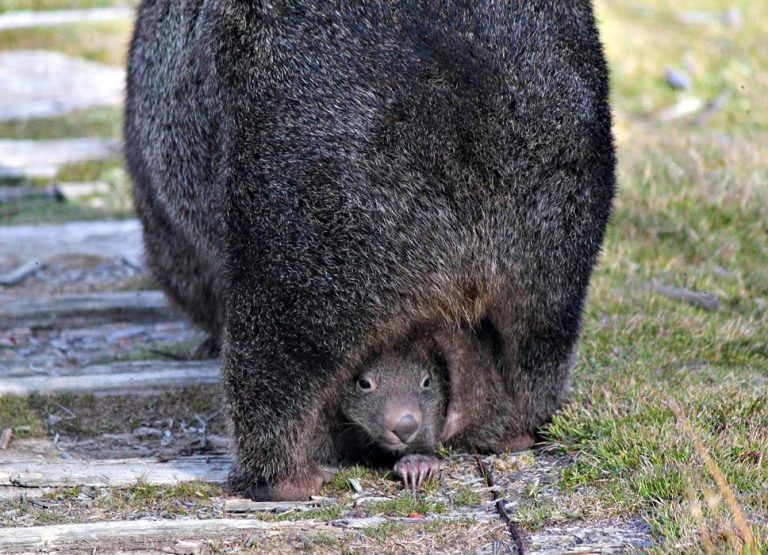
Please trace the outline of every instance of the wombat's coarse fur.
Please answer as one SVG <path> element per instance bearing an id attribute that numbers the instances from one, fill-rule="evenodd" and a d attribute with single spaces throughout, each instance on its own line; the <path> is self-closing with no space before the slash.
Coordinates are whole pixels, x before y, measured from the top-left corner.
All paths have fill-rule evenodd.
<path id="1" fill-rule="evenodd" d="M 433 343 L 446 368 L 451 391 L 443 438 L 499 450 L 545 423 L 563 399 L 591 271 L 600 249 L 614 191 L 614 158 L 605 63 L 589 0 L 523 0 L 518 2 L 374 1 L 144 0 L 130 54 L 126 124 L 127 156 L 152 271 L 174 300 L 221 342 L 223 379 L 236 449 L 235 485 L 254 498 L 303 498 L 317 491 L 326 475 L 319 466 L 338 458 L 335 420 L 345 383 L 380 354 L 416 342 Z M 473 383 L 477 370 L 482 391 L 490 383 L 495 400 L 486 402 Z"/>

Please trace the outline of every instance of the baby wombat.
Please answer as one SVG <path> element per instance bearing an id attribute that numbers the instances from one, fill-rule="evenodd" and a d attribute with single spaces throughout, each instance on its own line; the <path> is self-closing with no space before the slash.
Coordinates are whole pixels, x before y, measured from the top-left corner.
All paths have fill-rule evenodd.
<path id="1" fill-rule="evenodd" d="M 416 491 L 426 479 L 439 474 L 440 462 L 434 452 L 443 424 L 446 401 L 445 384 L 436 367 L 406 353 L 389 353 L 378 358 L 352 380 L 348 382 L 341 404 L 342 413 L 349 421 L 360 426 L 369 440 L 386 452 L 401 456 L 393 468 L 402 478 L 406 487 Z"/>

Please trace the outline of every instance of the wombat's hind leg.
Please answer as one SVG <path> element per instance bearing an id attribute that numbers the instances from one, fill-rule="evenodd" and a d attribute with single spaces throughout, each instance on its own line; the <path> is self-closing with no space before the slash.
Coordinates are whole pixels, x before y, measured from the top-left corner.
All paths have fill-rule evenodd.
<path id="1" fill-rule="evenodd" d="M 308 501 L 313 495 L 317 495 L 324 484 L 332 478 L 332 472 L 318 466 L 313 466 L 273 484 L 268 484 L 262 481 L 248 482 L 242 473 L 234 471 L 230 474 L 228 486 L 234 492 L 245 495 L 254 501 Z"/>
<path id="2" fill-rule="evenodd" d="M 532 434 L 524 433 L 503 439 L 500 444 L 500 450 L 507 452 L 516 452 L 525 451 L 531 449 L 535 443 L 535 439 Z"/>
<path id="3" fill-rule="evenodd" d="M 449 401 L 442 430 L 439 437 L 439 441 L 444 443 L 465 431 L 472 423 L 472 416 L 482 411 L 486 401 L 486 389 L 478 387 L 478 382 L 484 375 L 482 366 L 484 362 L 473 343 L 471 333 L 465 330 L 444 330 L 435 334 L 434 339 L 446 364 L 450 389 Z"/>
<path id="4" fill-rule="evenodd" d="M 398 460 L 394 467 L 394 471 L 402 477 L 405 489 L 409 489 L 414 493 L 421 488 L 425 481 L 433 477 L 438 477 L 440 470 L 440 459 L 433 455 L 413 454 L 405 456 Z"/>
<path id="5" fill-rule="evenodd" d="M 195 350 L 194 355 L 195 358 L 218 358 L 221 348 L 218 339 L 211 333 L 206 339 L 201 342 Z"/>

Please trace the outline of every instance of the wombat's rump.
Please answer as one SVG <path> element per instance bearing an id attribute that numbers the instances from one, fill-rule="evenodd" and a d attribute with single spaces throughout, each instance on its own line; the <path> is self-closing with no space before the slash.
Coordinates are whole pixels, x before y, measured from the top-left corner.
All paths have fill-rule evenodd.
<path id="1" fill-rule="evenodd" d="M 339 460 L 343 446 L 337 439 L 342 386 L 380 353 L 416 342 L 432 342 L 447 371 L 451 392 L 444 437 L 496 450 L 543 424 L 563 400 L 590 274 L 601 245 L 614 191 L 614 158 L 605 64 L 589 1 L 454 2 L 336 1 L 145 0 L 141 6 L 130 56 L 126 118 L 126 155 L 145 236 L 149 266 L 172 299 L 221 343 L 223 380 L 236 448 L 235 485 L 254 498 L 303 498 L 316 491 L 326 477 L 318 465 Z M 476 370 L 491 383 L 501 402 L 484 405 L 472 382 Z M 471 407 L 491 411 L 480 422 Z"/>

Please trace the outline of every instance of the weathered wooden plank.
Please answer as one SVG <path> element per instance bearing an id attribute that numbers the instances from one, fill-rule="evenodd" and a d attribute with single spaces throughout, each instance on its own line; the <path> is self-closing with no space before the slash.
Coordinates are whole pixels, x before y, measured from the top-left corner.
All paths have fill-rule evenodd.
<path id="1" fill-rule="evenodd" d="M 145 520 L 102 522 L 80 524 L 72 524 L 18 528 L 0 529 L 0 551 L 6 553 L 31 551 L 79 549 L 112 546 L 128 547 L 145 545 L 149 543 L 164 544 L 180 540 L 209 539 L 219 539 L 239 536 L 250 533 L 274 533 L 300 531 L 316 527 L 333 534 L 341 534 L 342 532 L 316 520 L 269 522 L 256 519 L 179 519 L 151 521 Z"/>
<path id="2" fill-rule="evenodd" d="M 36 49 L 32 50 L 9 49 L 0 52 L 0 89 L 3 93 L 0 97 L 0 121 L 61 116 L 75 110 L 88 108 L 92 106 L 119 106 L 124 98 L 125 69 L 118 67 L 108 66 L 83 59 L 72 57 L 60 52 Z"/>
<path id="3" fill-rule="evenodd" d="M 76 327 L 61 329 L 49 329 L 42 332 L 28 328 L 13 328 L 0 333 L 0 378 L 52 375 L 77 375 L 82 367 L 101 364 L 105 361 L 126 359 L 132 354 L 157 350 L 157 358 L 164 360 L 173 359 L 173 355 L 165 356 L 161 353 L 178 352 L 187 353 L 190 346 L 199 344 L 206 338 L 206 334 L 184 321 L 142 323 L 120 322 L 89 327 Z"/>
<path id="4" fill-rule="evenodd" d="M 179 314 L 172 310 L 162 292 L 156 291 L 130 291 L 126 292 L 62 295 L 58 295 L 37 299 L 26 299 L 0 296 L 0 330 L 16 327 L 69 327 L 128 321 L 135 322 L 153 322 L 180 319 Z"/>
<path id="5" fill-rule="evenodd" d="M 7 12 L 0 15 L 0 30 L 57 26 L 78 23 L 86 23 L 129 20 L 134 16 L 135 10 L 129 7 L 116 6 L 105 8 L 76 9 L 35 11 L 29 10 Z"/>
<path id="6" fill-rule="evenodd" d="M 249 499 L 228 499 L 224 501 L 224 512 L 229 513 L 276 512 L 283 512 L 291 510 L 305 511 L 322 507 L 331 507 L 337 505 L 337 500 L 333 498 L 320 497 L 309 501 L 294 501 L 290 502 L 272 501 L 253 501 Z"/>
<path id="7" fill-rule="evenodd" d="M 60 224 L 5 226 L 0 227 L 0 266 L 14 265 L 31 262 L 43 262 L 54 256 L 83 255 L 124 258 L 133 263 L 138 263 L 143 252 L 140 223 L 136 220 L 119 221 L 75 222 Z"/>
<path id="8" fill-rule="evenodd" d="M 64 461 L 33 460 L 21 462 L 0 463 L 0 486 L 35 488 L 73 486 L 108 487 L 126 488 L 136 485 L 138 481 L 156 485 L 169 485 L 193 481 L 201 481 L 220 484 L 225 482 L 231 466 L 230 457 L 222 455 L 182 457 L 165 462 L 149 459 L 68 460 Z"/>
<path id="9" fill-rule="evenodd" d="M 214 360 L 194 361 L 169 361 L 146 360 L 123 362 L 105 365 L 94 365 L 82 368 L 68 369 L 67 374 L 62 376 L 50 375 L 0 378 L 0 396 L 26 396 L 34 394 L 81 393 L 106 394 L 125 393 L 133 394 L 170 387 L 184 387 L 218 383 L 219 375 L 218 362 Z"/>

